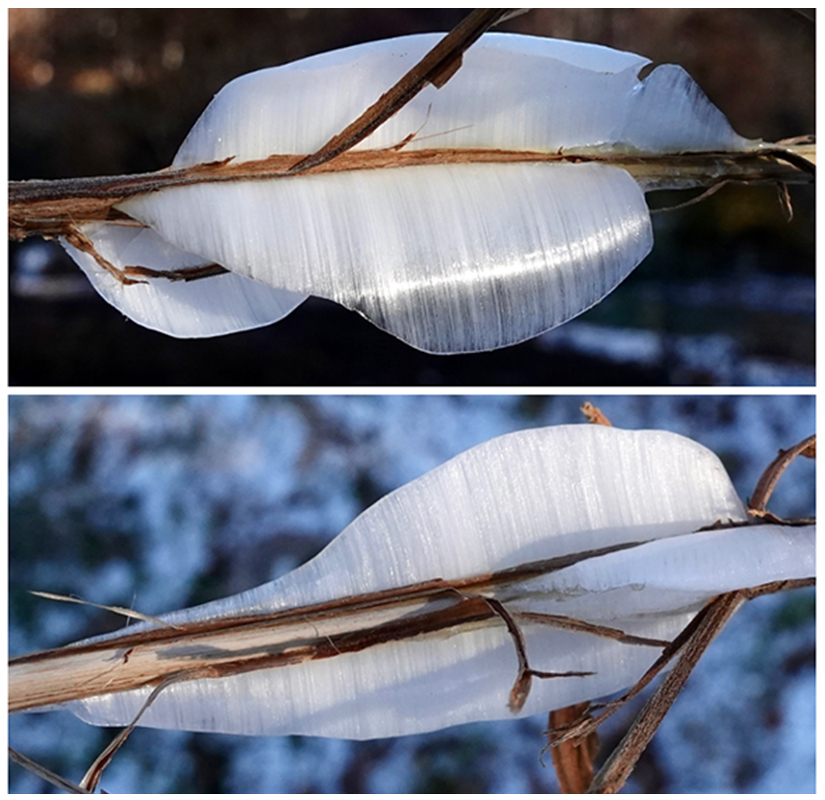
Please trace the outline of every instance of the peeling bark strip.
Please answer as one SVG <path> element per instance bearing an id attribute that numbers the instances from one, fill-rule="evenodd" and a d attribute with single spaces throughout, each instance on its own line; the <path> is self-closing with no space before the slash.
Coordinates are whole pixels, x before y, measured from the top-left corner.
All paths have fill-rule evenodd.
<path id="1" fill-rule="evenodd" d="M 666 188 L 676 185 L 686 188 L 714 185 L 725 180 L 752 183 L 809 183 L 813 181 L 812 162 L 815 158 L 815 144 L 803 144 L 747 153 L 704 153 L 660 156 L 625 155 L 591 156 L 521 151 L 466 149 L 427 149 L 415 151 L 379 150 L 348 152 L 302 169 L 300 175 L 445 164 L 543 162 L 574 163 L 597 162 L 623 168 L 639 181 Z M 9 239 L 22 239 L 30 235 L 67 236 L 75 225 L 104 220 L 139 225 L 114 207 L 119 203 L 133 197 L 165 189 L 207 183 L 288 179 L 297 176 L 292 167 L 297 155 L 272 155 L 262 160 L 239 163 L 228 160 L 182 169 L 167 169 L 135 175 L 9 182 Z M 791 154 L 807 165 L 807 170 L 791 162 Z"/>
<path id="2" fill-rule="evenodd" d="M 9 661 L 9 709 L 12 713 L 108 693 L 119 692 L 174 681 L 224 677 L 361 651 L 367 648 L 427 634 L 457 634 L 480 625 L 505 624 L 514 642 L 520 666 L 511 693 L 511 711 L 518 712 L 529 694 L 531 678 L 575 677 L 592 673 L 550 673 L 530 668 L 517 620 L 553 626 L 617 640 L 626 643 L 663 649 L 663 654 L 650 671 L 647 684 L 682 647 L 681 637 L 669 642 L 630 635 L 616 629 L 566 617 L 543 614 L 508 612 L 502 603 L 482 593 L 594 558 L 645 544 L 639 541 L 529 564 L 478 577 L 449 581 L 437 580 L 269 614 L 224 618 L 121 635 L 18 657 Z M 741 592 L 747 598 L 813 585 L 813 579 L 778 581 Z"/>
<path id="3" fill-rule="evenodd" d="M 335 656 L 399 640 L 442 631 L 456 633 L 472 625 L 506 623 L 510 632 L 515 624 L 501 604 L 484 596 L 485 592 L 562 569 L 583 561 L 645 544 L 636 541 L 527 564 L 480 576 L 450 581 L 437 580 L 269 614 L 224 618 L 132 633 L 15 658 L 9 661 L 9 712 L 13 712 L 156 684 L 176 675 L 180 679 L 215 678 Z M 517 614 L 526 621 L 562 627 L 641 645 L 663 647 L 667 642 L 628 636 L 614 629 L 568 618 L 555 618 L 550 615 Z M 524 670 L 538 677 L 543 675 L 528 669 L 524 655 L 516 684 L 523 687 L 522 706 L 529 690 L 529 677 Z"/>
<path id="4" fill-rule="evenodd" d="M 10 760 L 14 762 L 50 784 L 69 793 L 76 793 L 80 794 L 92 792 L 73 783 L 67 780 L 10 747 L 8 749 Z"/>
<path id="5" fill-rule="evenodd" d="M 600 744 L 598 734 L 594 731 L 582 742 L 566 741 L 552 748 L 551 752 L 553 763 L 558 779 L 561 793 L 576 794 L 584 794 L 591 783 L 595 768 L 595 759 L 598 754 Z M 576 720 L 588 711 L 589 703 L 582 703 L 550 712 L 549 719 L 549 729 L 556 729 Z"/>

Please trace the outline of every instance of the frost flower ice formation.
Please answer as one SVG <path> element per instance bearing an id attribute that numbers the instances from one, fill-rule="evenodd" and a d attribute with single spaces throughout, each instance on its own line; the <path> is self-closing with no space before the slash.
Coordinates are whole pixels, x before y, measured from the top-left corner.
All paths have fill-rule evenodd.
<path id="1" fill-rule="evenodd" d="M 300 734 L 363 739 L 419 733 L 473 721 L 505 719 L 541 713 L 615 692 L 634 684 L 707 602 L 721 593 L 815 575 L 814 525 L 753 524 L 718 458 L 699 443 L 665 431 L 630 431 L 598 426 L 562 426 L 521 431 L 482 443 L 386 496 L 358 517 L 314 559 L 280 579 L 236 596 L 162 617 L 164 626 L 144 622 L 117 634 L 13 660 L 9 672 L 11 710 L 50 705 L 49 687 L 65 692 L 69 672 L 76 692 L 64 706 L 88 722 L 104 725 L 128 725 L 161 680 L 178 677 L 159 692 L 139 722 L 152 727 L 258 735 Z M 515 704 L 512 697 L 520 662 L 508 620 L 519 629 L 530 668 L 557 674 L 532 681 Z M 38 696 L 18 703 L 23 679 Z"/>
<path id="2" fill-rule="evenodd" d="M 221 89 L 184 141 L 170 170 L 194 170 L 213 179 L 152 191 L 121 202 L 117 209 L 142 224 L 90 223 L 80 228 L 95 252 L 63 242 L 101 295 L 137 323 L 178 337 L 213 336 L 266 325 L 285 317 L 310 294 L 338 301 L 414 347 L 436 354 L 492 350 L 527 340 L 582 313 L 609 294 L 649 253 L 654 243 L 644 189 L 625 169 L 600 162 L 622 154 L 650 156 L 691 152 L 742 152 L 759 146 L 739 136 L 681 67 L 662 64 L 641 80 L 638 75 L 649 59 L 601 46 L 512 34 L 488 33 L 464 54 L 462 68 L 440 89 L 430 85 L 346 155 L 319 171 L 290 176 L 275 175 L 273 157 L 293 164 L 317 150 L 359 116 L 439 41 L 440 34 L 416 35 L 355 46 L 242 76 Z M 233 180 L 214 177 L 250 163 L 270 164 L 265 178 Z M 217 266 L 227 272 L 191 280 L 166 280 L 161 274 Z M 115 274 L 129 266 L 152 270 L 152 276 L 123 283 Z"/>

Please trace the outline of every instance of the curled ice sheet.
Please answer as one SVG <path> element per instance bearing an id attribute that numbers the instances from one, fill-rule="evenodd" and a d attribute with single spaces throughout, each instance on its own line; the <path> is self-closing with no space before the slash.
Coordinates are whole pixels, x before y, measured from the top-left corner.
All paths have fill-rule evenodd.
<path id="1" fill-rule="evenodd" d="M 488 148 L 572 153 L 596 150 L 663 152 L 745 149 L 749 142 L 736 134 L 722 114 L 681 67 L 666 64 L 641 81 L 637 73 L 651 62 L 645 57 L 597 45 L 515 34 L 487 33 L 464 54 L 462 68 L 441 88 L 427 87 L 358 146 L 360 150 L 393 147 L 415 134 L 403 150 L 435 148 Z M 410 69 L 442 38 L 442 34 L 424 34 L 368 43 L 314 56 L 285 66 L 257 71 L 236 79 L 220 91 L 190 132 L 175 158 L 173 166 L 188 166 L 233 157 L 238 161 L 261 159 L 275 153 L 312 153 L 349 124 Z"/>
<path id="2" fill-rule="evenodd" d="M 720 519 L 744 521 L 746 513 L 717 457 L 696 443 L 667 432 L 565 426 L 514 433 L 480 445 L 387 496 L 360 516 L 316 558 L 278 581 L 234 597 L 166 616 L 174 624 L 293 608 L 435 578 L 455 580 L 531 562 L 621 544 L 641 543 L 600 556 L 585 558 L 566 568 L 491 591 L 515 613 L 526 611 L 580 615 L 579 619 L 604 621 L 629 633 L 659 639 L 673 639 L 703 603 L 720 592 L 786 578 L 810 577 L 814 572 L 814 528 L 750 527 L 694 533 L 697 528 Z M 165 689 L 140 723 L 149 726 L 271 735 L 298 733 L 359 739 L 411 734 L 471 721 L 511 718 L 506 702 L 518 667 L 513 643 L 500 619 L 484 624 L 426 634 L 332 657 L 222 679 L 187 681 Z M 533 668 L 557 671 L 587 671 L 594 674 L 535 682 L 521 715 L 534 714 L 613 692 L 634 683 L 660 652 L 658 647 L 634 645 L 526 621 L 521 626 Z M 99 724 L 125 724 L 133 718 L 148 692 L 132 691 L 74 702 L 67 706 L 84 719 Z"/>
<path id="3" fill-rule="evenodd" d="M 271 322 L 298 302 L 289 292 L 337 300 L 418 349 L 438 354 L 484 351 L 524 341 L 565 322 L 606 297 L 652 248 L 649 216 L 641 190 L 624 170 L 593 164 L 441 164 L 188 186 L 160 190 L 122 203 L 120 209 L 148 225 L 172 246 L 288 294 L 252 303 L 251 290 L 265 291 L 256 284 L 233 284 L 232 294 L 244 294 L 217 323 L 214 304 L 231 280 L 193 282 L 172 288 L 118 287 L 105 275 L 95 282 L 104 295 L 137 321 L 180 336 L 209 336 Z M 665 64 L 641 80 L 638 75 L 649 59 L 600 46 L 511 34 L 486 34 L 464 54 L 462 67 L 440 90 L 430 85 L 356 147 L 360 150 L 493 150 L 591 156 L 745 150 L 756 144 L 740 137 L 682 68 Z M 234 165 L 275 155 L 312 153 L 359 116 L 437 43 L 441 34 L 424 34 L 355 46 L 239 77 L 219 92 L 188 135 L 173 163 L 175 169 L 228 160 Z M 121 252 L 113 252 L 110 261 L 129 264 Z M 96 266 L 87 257 L 85 269 L 92 274 Z M 169 310 L 158 307 L 168 296 Z"/>
<path id="4" fill-rule="evenodd" d="M 93 256 L 76 248 L 62 240 L 62 244 L 79 265 L 100 295 L 129 318 L 148 328 L 179 337 L 211 336 L 259 327 L 282 319 L 307 297 L 262 284 L 241 275 L 230 273 L 190 282 L 148 279 L 139 283 L 124 284 L 96 262 Z M 209 261 L 200 256 L 180 250 L 164 240 L 151 228 L 127 227 L 96 222 L 81 228 L 100 255 L 118 269 L 137 266 L 166 271 L 206 265 Z"/>
<path id="5" fill-rule="evenodd" d="M 811 576 L 815 571 L 814 526 L 801 528 L 764 525 L 701 532 L 654 541 L 640 547 L 573 565 L 552 575 L 525 582 L 516 590 L 531 596 L 532 602 L 514 600 L 513 609 L 525 608 L 549 614 L 560 614 L 611 625 L 616 619 L 687 611 L 716 594 L 787 578 Z M 720 565 L 710 570 L 707 565 L 715 559 Z"/>
<path id="6" fill-rule="evenodd" d="M 437 354 L 488 350 L 527 340 L 578 315 L 612 291 L 648 253 L 653 245 L 649 214 L 641 189 L 626 171 L 597 164 L 462 164 L 317 175 L 275 181 L 196 185 L 141 196 L 121 205 L 123 210 L 157 230 L 167 240 L 265 284 L 336 300 L 419 349 Z"/>

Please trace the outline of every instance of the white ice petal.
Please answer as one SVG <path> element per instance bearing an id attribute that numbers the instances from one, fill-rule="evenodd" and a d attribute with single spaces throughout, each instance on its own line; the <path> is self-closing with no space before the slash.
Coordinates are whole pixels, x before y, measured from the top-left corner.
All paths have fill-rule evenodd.
<path id="1" fill-rule="evenodd" d="M 721 463 L 713 453 L 692 440 L 664 431 L 629 431 L 598 426 L 573 425 L 534 429 L 499 437 L 467 451 L 390 494 L 362 514 L 315 559 L 263 590 L 258 600 L 250 594 L 245 601 L 262 610 L 298 606 L 349 595 L 401 586 L 434 578 L 455 579 L 590 549 L 682 534 L 719 519 L 746 519 L 745 511 Z"/>
<path id="2" fill-rule="evenodd" d="M 772 525 L 750 526 L 701 532 L 654 541 L 637 548 L 596 558 L 512 587 L 500 598 L 504 601 L 519 594 L 531 594 L 531 601 L 513 600 L 512 608 L 566 615 L 611 624 L 634 615 L 659 614 L 684 611 L 719 593 L 775 581 L 811 577 L 815 572 L 815 526 L 795 527 Z"/>
<path id="3" fill-rule="evenodd" d="M 177 337 L 197 337 L 212 336 L 260 327 L 282 319 L 304 300 L 306 296 L 267 286 L 243 276 L 231 273 L 187 282 L 152 278 L 144 282 L 125 285 L 97 263 L 92 256 L 61 240 L 62 244 L 86 274 L 93 286 L 103 298 L 132 320 L 146 327 Z M 138 266 L 164 271 L 200 266 L 211 263 L 207 258 L 175 248 L 150 229 L 99 223 L 82 226 L 82 231 L 93 243 L 98 253 L 115 267 Z"/>
<path id="4" fill-rule="evenodd" d="M 516 716 L 507 708 L 508 696 L 518 671 L 514 644 L 501 623 L 490 626 L 453 635 L 431 634 L 357 653 L 223 679 L 190 681 L 169 686 L 141 720 L 141 724 L 154 727 L 261 735 L 303 734 L 355 739 L 379 738 L 419 733 L 473 721 L 508 719 L 532 715 L 595 698 L 625 687 L 640 677 L 660 653 L 657 648 L 623 645 L 608 639 L 540 626 L 522 626 L 532 666 L 538 669 L 562 671 L 593 671 L 595 675 L 535 681 L 524 709 Z M 128 725 L 149 692 L 137 691 L 98 697 L 66 705 L 81 718 L 95 724 Z M 628 624 L 633 633 L 661 639 L 672 639 L 691 619 L 690 613 Z"/>
<path id="5" fill-rule="evenodd" d="M 314 560 L 278 581 L 225 600 L 167 616 L 176 623 L 265 610 L 283 609 L 435 578 L 454 579 L 613 544 L 646 541 L 643 545 L 589 560 L 547 576 L 544 585 L 522 584 L 522 591 L 538 590 L 535 602 L 501 595 L 513 610 L 547 611 L 560 596 L 572 605 L 576 595 L 597 597 L 588 612 L 595 620 L 608 604 L 611 623 L 632 634 L 670 640 L 687 624 L 700 603 L 725 590 L 813 574 L 813 531 L 770 526 L 692 534 L 697 528 L 720 519 L 745 520 L 747 515 L 717 457 L 691 440 L 663 431 L 628 431 L 592 426 L 562 426 L 507 435 L 474 448 L 385 497 L 360 516 Z M 348 654 L 229 678 L 178 683 L 162 693 L 142 721 L 151 726 L 273 735 L 299 733 L 361 739 L 414 733 L 475 720 L 508 718 L 507 698 L 518 668 L 513 643 L 501 622 L 495 619 L 479 627 L 425 635 Z M 594 675 L 535 681 L 522 715 L 533 714 L 616 691 L 634 682 L 660 653 L 656 647 L 623 644 L 597 636 L 524 623 L 523 630 L 531 663 L 535 669 L 591 671 Z M 99 723 L 126 723 L 135 714 L 147 692 L 131 692 L 83 700 L 69 706 L 83 718 Z"/>
<path id="6" fill-rule="evenodd" d="M 138 322 L 181 336 L 215 335 L 269 323 L 287 314 L 307 294 L 334 299 L 419 349 L 435 353 L 477 352 L 522 342 L 572 318 L 602 299 L 645 257 L 652 245 L 650 222 L 641 191 L 624 171 L 598 165 L 518 164 L 464 164 L 171 188 L 122 203 L 121 209 L 155 228 L 165 240 L 185 252 L 159 255 L 154 268 L 187 262 L 191 253 L 267 285 L 269 290 L 231 276 L 178 285 L 158 283 L 126 290 L 87 256 L 74 252 L 100 292 Z M 724 117 L 679 66 L 665 65 L 639 80 L 646 58 L 593 45 L 509 34 L 487 34 L 465 54 L 463 67 L 440 90 L 430 85 L 357 148 L 477 148 L 578 153 L 616 151 L 670 152 L 745 149 L 754 144 L 736 135 Z M 240 77 L 219 92 L 187 137 L 173 163 L 176 168 L 231 158 L 237 163 L 279 154 L 312 152 L 361 114 L 439 40 L 440 34 L 425 34 L 356 46 Z M 153 253 L 167 247 L 147 233 L 138 237 Z M 127 237 L 127 232 L 101 231 L 100 237 Z"/>
<path id="7" fill-rule="evenodd" d="M 277 581 L 235 596 L 163 617 L 174 623 L 292 608 L 439 578 L 451 580 L 611 545 L 677 536 L 719 520 L 745 521 L 747 513 L 717 455 L 692 440 L 666 431 L 631 431 L 600 426 L 562 425 L 507 434 L 476 446 L 382 498 L 355 520 L 315 558 Z"/>
<path id="8" fill-rule="evenodd" d="M 650 61 L 644 57 L 595 45 L 500 33 L 484 35 L 464 56 L 462 68 L 440 89 L 429 86 L 358 146 L 358 150 L 391 147 L 416 134 L 404 149 L 471 147 L 573 152 L 594 149 L 669 151 L 700 150 L 739 150 L 748 146 L 681 68 L 667 65 L 640 82 L 637 72 Z M 440 40 L 442 34 L 425 34 L 363 44 L 246 75 L 231 82 L 218 94 L 187 137 L 173 164 L 180 167 L 232 157 L 239 161 L 263 158 L 275 153 L 312 153 L 369 107 Z"/>
<path id="9" fill-rule="evenodd" d="M 658 67 L 634 88 L 622 129 L 615 134 L 617 144 L 625 143 L 631 148 L 648 153 L 667 153 L 713 151 L 736 151 L 752 148 L 758 144 L 736 135 L 724 114 L 708 99 L 700 87 L 682 67 L 670 63 Z"/>
<path id="10" fill-rule="evenodd" d="M 649 214 L 642 192 L 626 171 L 597 164 L 465 164 L 348 172 L 269 181 L 210 184 L 176 188 L 139 197 L 121 204 L 122 210 L 156 229 L 167 241 L 271 286 L 329 298 L 357 311 L 411 345 L 428 352 L 447 353 L 489 350 L 527 340 L 583 312 L 615 288 L 648 253 L 653 245 Z"/>

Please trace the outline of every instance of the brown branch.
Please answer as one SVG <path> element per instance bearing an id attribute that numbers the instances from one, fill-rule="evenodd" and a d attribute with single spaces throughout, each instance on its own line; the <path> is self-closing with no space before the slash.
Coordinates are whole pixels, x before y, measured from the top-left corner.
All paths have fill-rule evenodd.
<path id="1" fill-rule="evenodd" d="M 596 775 L 587 793 L 617 793 L 624 784 L 687 680 L 693 669 L 712 641 L 734 614 L 748 598 L 737 591 L 719 596 L 700 612 L 700 619 L 689 639 L 685 644 L 678 662 L 646 704 L 625 736 Z"/>
<path id="2" fill-rule="evenodd" d="M 108 221 L 120 224 L 136 224 L 115 206 L 130 198 L 160 190 L 210 183 L 290 179 L 289 167 L 296 155 L 271 155 L 265 159 L 237 163 L 228 160 L 182 169 L 168 169 L 136 175 L 9 182 L 9 238 L 21 239 L 31 235 L 64 236 L 75 226 L 89 222 Z M 602 163 L 623 169 L 644 183 L 664 187 L 683 184 L 685 188 L 714 184 L 724 177 L 747 183 L 810 183 L 812 176 L 771 156 L 760 153 L 704 153 L 660 156 L 589 155 L 473 148 L 461 149 L 433 148 L 413 151 L 381 150 L 346 152 L 306 170 L 311 174 L 452 164 L 541 162 L 556 163 Z"/>
<path id="3" fill-rule="evenodd" d="M 461 66 L 463 53 L 489 29 L 510 16 L 515 9 L 475 9 L 434 47 L 390 89 L 362 114 L 342 131 L 331 139 L 315 153 L 303 158 L 288 170 L 288 174 L 294 175 L 331 160 L 353 147 L 367 137 L 408 103 L 429 83 L 440 89 Z"/>
<path id="4" fill-rule="evenodd" d="M 600 746 L 597 732 L 593 731 L 586 737 L 580 740 L 568 740 L 551 749 L 551 754 L 561 793 L 584 794 L 591 783 L 595 770 L 595 760 Z M 549 721 L 550 730 L 559 728 L 576 720 L 587 711 L 589 704 L 585 702 L 550 712 Z"/>
<path id="5" fill-rule="evenodd" d="M 600 409 L 588 401 L 583 404 L 580 409 L 581 413 L 586 417 L 589 423 L 603 426 L 612 427 L 612 424 L 606 416 L 602 413 Z"/>
<path id="6" fill-rule="evenodd" d="M 749 503 L 749 512 L 755 516 L 764 516 L 767 512 L 767 503 L 783 473 L 794 459 L 800 455 L 809 458 L 815 458 L 816 452 L 816 435 L 812 435 L 787 450 L 780 450 L 777 456 L 765 470 L 759 480 Z"/>
<path id="7" fill-rule="evenodd" d="M 103 694 L 156 685 L 170 675 L 184 672 L 190 677 L 219 677 L 335 656 L 419 635 L 487 622 L 498 614 L 477 594 L 549 573 L 594 557 L 635 547 L 641 543 L 625 543 L 530 563 L 482 575 L 448 581 L 439 579 L 383 591 L 362 594 L 281 612 L 223 618 L 123 634 L 103 640 L 67 646 L 9 660 L 9 710 L 13 712 Z M 399 608 L 409 609 L 402 619 L 398 617 Z"/>

